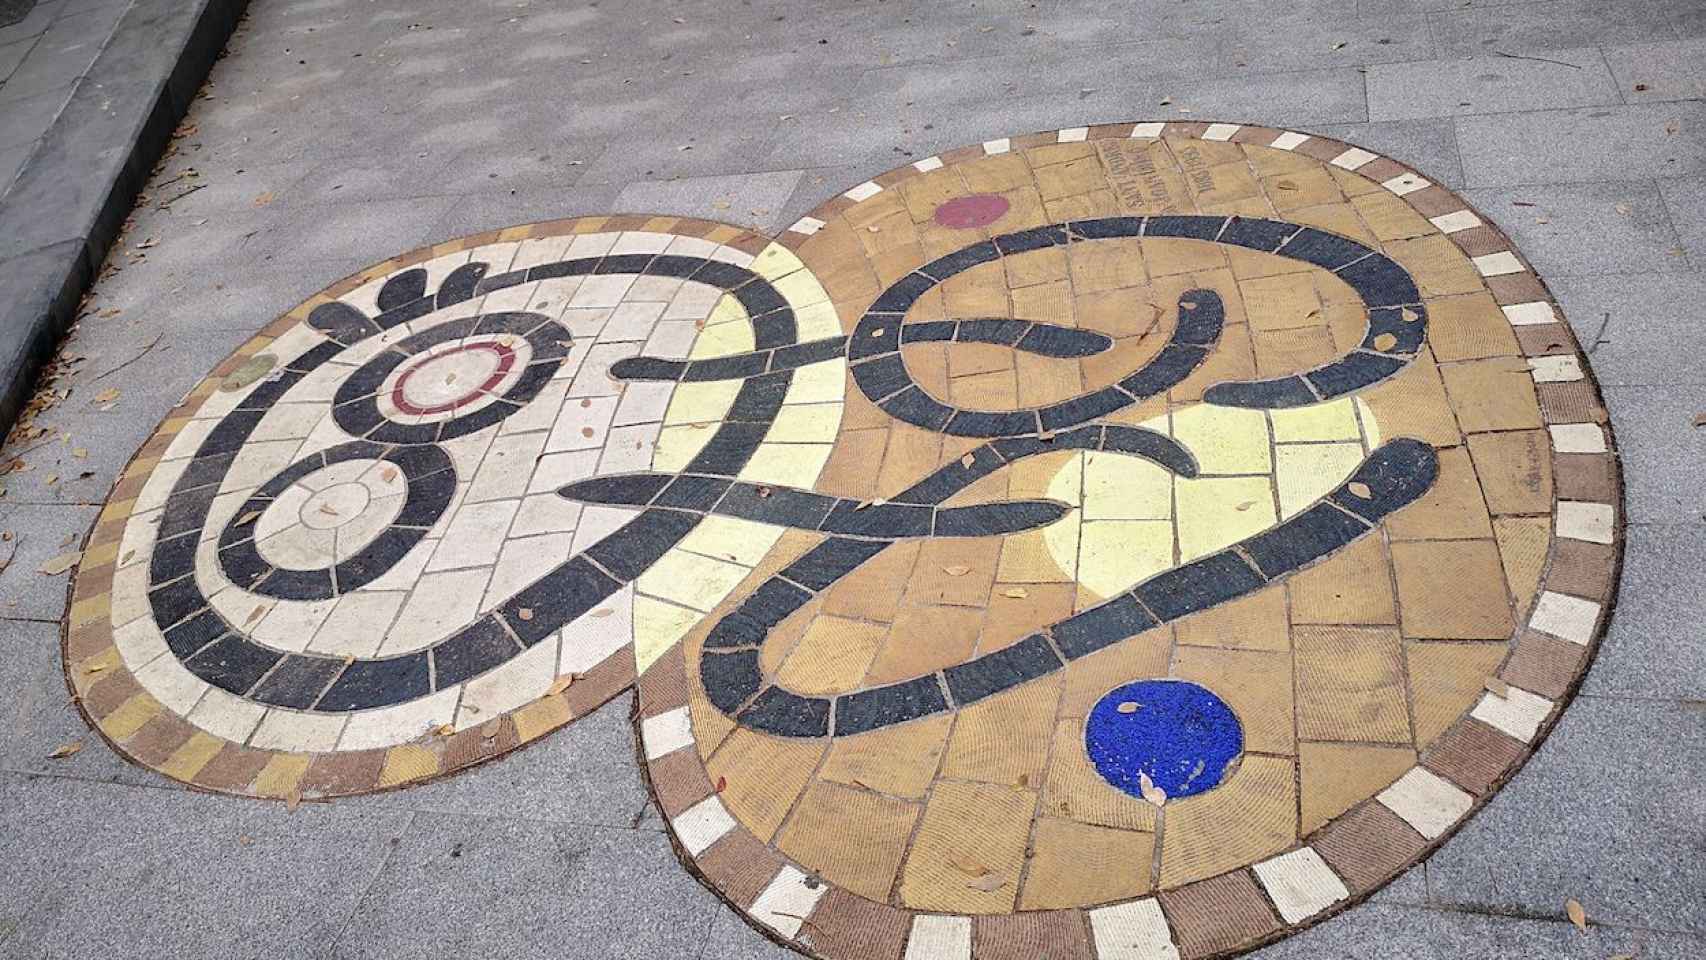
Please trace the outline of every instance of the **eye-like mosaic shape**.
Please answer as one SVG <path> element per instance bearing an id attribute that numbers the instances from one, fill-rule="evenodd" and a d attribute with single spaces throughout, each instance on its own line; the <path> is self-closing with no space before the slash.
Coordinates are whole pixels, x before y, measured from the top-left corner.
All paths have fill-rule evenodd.
<path id="1" fill-rule="evenodd" d="M 416 251 L 335 285 L 271 324 L 183 400 L 122 476 L 89 539 L 67 623 L 65 667 L 89 719 L 125 756 L 196 787 L 274 799 L 317 799 L 403 786 L 498 758 L 637 686 L 637 734 L 652 790 L 686 865 L 769 937 L 826 958 L 1198 957 L 1242 950 L 1348 905 L 1423 856 L 1522 764 L 1575 688 L 1611 600 L 1620 538 L 1618 473 L 1602 406 L 1558 307 L 1503 236 L 1451 193 L 1392 160 L 1325 138 L 1243 125 L 1124 123 L 999 140 L 921 160 L 840 194 L 776 237 L 671 217 L 591 217 L 513 228 Z"/>

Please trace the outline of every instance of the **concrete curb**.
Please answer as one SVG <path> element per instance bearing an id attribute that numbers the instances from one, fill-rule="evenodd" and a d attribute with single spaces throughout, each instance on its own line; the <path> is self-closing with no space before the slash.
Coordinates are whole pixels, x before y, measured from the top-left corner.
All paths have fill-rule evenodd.
<path id="1" fill-rule="evenodd" d="M 9 427 L 29 395 L 36 374 L 74 318 L 76 307 L 175 129 L 246 8 L 248 0 L 137 0 L 119 21 L 110 38 L 0 204 L 0 426 Z"/>

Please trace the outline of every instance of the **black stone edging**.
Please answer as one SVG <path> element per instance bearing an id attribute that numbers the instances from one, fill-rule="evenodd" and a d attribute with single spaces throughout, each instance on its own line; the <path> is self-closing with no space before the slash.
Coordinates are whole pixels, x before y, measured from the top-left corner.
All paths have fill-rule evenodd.
<path id="1" fill-rule="evenodd" d="M 29 394 L 36 374 L 76 315 L 75 310 L 162 153 L 247 6 L 248 0 L 137 0 L 123 16 L 58 117 L 24 165 L 11 189 L 0 200 L 0 427 L 10 427 Z"/>

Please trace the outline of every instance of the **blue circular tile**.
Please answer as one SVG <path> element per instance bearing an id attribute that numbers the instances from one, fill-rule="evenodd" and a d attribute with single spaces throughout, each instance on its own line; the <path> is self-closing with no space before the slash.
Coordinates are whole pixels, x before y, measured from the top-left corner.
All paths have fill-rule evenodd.
<path id="1" fill-rule="evenodd" d="M 1196 795 L 1218 786 L 1231 762 L 1243 751 L 1243 728 L 1232 710 L 1213 692 L 1197 684 L 1179 680 L 1144 680 L 1121 685 L 1102 697 L 1089 714 L 1085 733 L 1088 755 L 1099 774 L 1113 786 L 1133 796 L 1142 796 L 1141 775 L 1145 775 L 1171 799 Z"/>

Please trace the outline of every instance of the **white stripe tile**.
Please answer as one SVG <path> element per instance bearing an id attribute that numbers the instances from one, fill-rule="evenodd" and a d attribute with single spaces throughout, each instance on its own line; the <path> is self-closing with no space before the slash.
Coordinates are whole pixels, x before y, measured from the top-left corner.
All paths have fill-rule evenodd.
<path id="1" fill-rule="evenodd" d="M 1270 145 L 1274 148 L 1291 151 L 1310 139 L 1309 135 L 1288 131 L 1279 135 Z"/>
<path id="2" fill-rule="evenodd" d="M 1614 538 L 1615 510 L 1611 504 L 1573 501 L 1559 501 L 1556 511 L 1556 532 L 1561 537 L 1605 544 L 1611 544 Z"/>
<path id="3" fill-rule="evenodd" d="M 1378 158 L 1375 154 L 1360 148 L 1351 147 L 1331 160 L 1331 164 L 1349 170 L 1355 170 Z"/>
<path id="4" fill-rule="evenodd" d="M 1599 424 L 1589 423 L 1576 423 L 1574 424 L 1554 424 L 1549 426 L 1550 433 L 1554 450 L 1559 453 L 1604 453 L 1608 450 L 1603 429 Z"/>
<path id="5" fill-rule="evenodd" d="M 1001 138 L 993 140 L 985 141 L 982 145 L 987 156 L 1006 153 L 1010 151 L 1010 138 Z"/>
<path id="6" fill-rule="evenodd" d="M 1213 123 L 1208 126 L 1202 135 L 1202 139 L 1214 141 L 1227 141 L 1241 129 L 1241 124 Z"/>
<path id="7" fill-rule="evenodd" d="M 794 232 L 809 235 L 815 234 L 825 226 L 825 222 L 816 218 L 804 215 L 789 228 Z"/>
<path id="8" fill-rule="evenodd" d="M 867 181 L 847 191 L 844 195 L 855 202 L 863 201 L 881 192 L 883 188 L 872 181 Z"/>
<path id="9" fill-rule="evenodd" d="M 904 960 L 971 960 L 972 919 L 968 917 L 919 914 L 913 921 Z"/>
<path id="10" fill-rule="evenodd" d="M 1553 707 L 1553 701 L 1513 686 L 1507 686 L 1507 697 L 1502 697 L 1486 692 L 1469 715 L 1525 743 L 1532 740 Z"/>
<path id="11" fill-rule="evenodd" d="M 1530 619 L 1530 626 L 1537 630 L 1574 643 L 1585 645 L 1591 640 L 1593 629 L 1600 615 L 1600 604 L 1590 600 L 1550 591 L 1542 592 Z"/>
<path id="12" fill-rule="evenodd" d="M 1465 209 L 1430 218 L 1430 222 L 1443 232 L 1448 233 L 1453 233 L 1479 226 L 1483 222 L 1472 212 Z"/>
<path id="13" fill-rule="evenodd" d="M 1338 901 L 1348 899 L 1350 893 L 1342 881 L 1312 847 L 1304 847 L 1254 865 L 1254 870 L 1285 922 L 1295 924 L 1320 912 Z"/>
<path id="14" fill-rule="evenodd" d="M 915 162 L 913 165 L 916 170 L 920 172 L 928 172 L 939 169 L 943 166 L 943 162 L 938 156 L 931 156 Z"/>
<path id="15" fill-rule="evenodd" d="M 788 938 L 796 937 L 805 920 L 828 889 L 828 885 L 812 879 L 792 865 L 785 865 L 756 899 L 748 912 L 753 918 Z"/>
<path id="16" fill-rule="evenodd" d="M 1529 358 L 1529 363 L 1535 382 L 1567 382 L 1581 380 L 1584 375 L 1577 359 L 1572 355 L 1551 355 Z"/>
<path id="17" fill-rule="evenodd" d="M 1401 196 L 1423 189 L 1431 185 L 1431 182 L 1413 173 L 1407 172 L 1382 182 L 1382 186 L 1394 194 Z"/>
<path id="18" fill-rule="evenodd" d="M 1485 277 L 1499 276 L 1522 272 L 1524 268 L 1519 259 L 1508 249 L 1472 258 L 1472 263 L 1480 274 Z"/>
<path id="19" fill-rule="evenodd" d="M 1145 122 L 1135 124 L 1129 137 L 1136 138 L 1157 138 L 1161 136 L 1165 125 L 1165 122 Z"/>
<path id="20" fill-rule="evenodd" d="M 653 760 L 689 745 L 694 741 L 688 707 L 683 706 L 658 715 L 644 719 L 641 726 L 642 739 L 648 760 Z"/>
<path id="21" fill-rule="evenodd" d="M 1418 765 L 1378 795 L 1377 799 L 1428 839 L 1437 838 L 1470 811 L 1473 798 L 1464 791 Z"/>
<path id="22" fill-rule="evenodd" d="M 1502 306 L 1503 311 L 1512 325 L 1533 325 L 1557 322 L 1557 316 L 1551 304 L 1545 301 L 1535 301 L 1519 304 Z"/>
<path id="23" fill-rule="evenodd" d="M 1072 128 L 1064 128 L 1058 131 L 1057 142 L 1061 143 L 1076 142 L 1081 142 L 1087 140 L 1087 127 L 1076 127 Z"/>
<path id="24" fill-rule="evenodd" d="M 713 795 L 684 811 L 672 821 L 672 828 L 677 837 L 689 854 L 696 857 L 735 827 L 735 822 L 717 796 Z"/>
<path id="25" fill-rule="evenodd" d="M 1140 900 L 1089 910 L 1092 931 L 1099 960 L 1179 960 L 1180 954 L 1172 941 L 1168 924 L 1158 903 L 1153 897 Z"/>

